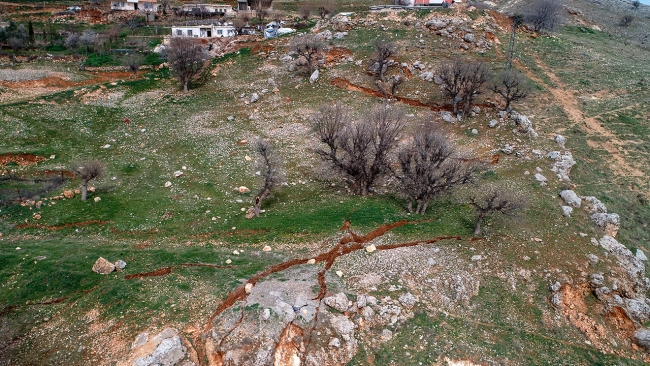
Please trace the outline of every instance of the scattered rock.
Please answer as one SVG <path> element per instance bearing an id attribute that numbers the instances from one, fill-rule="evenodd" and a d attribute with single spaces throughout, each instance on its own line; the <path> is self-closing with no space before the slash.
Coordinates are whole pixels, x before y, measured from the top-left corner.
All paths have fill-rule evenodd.
<path id="1" fill-rule="evenodd" d="M 338 334 L 342 335 L 344 339 L 346 338 L 350 339 L 354 333 L 354 327 L 355 327 L 354 323 L 350 320 L 344 315 L 338 315 L 330 318 L 330 324 Z"/>
<path id="2" fill-rule="evenodd" d="M 309 82 L 313 84 L 314 83 L 318 81 L 319 77 L 319 71 L 317 68 L 311 75 L 309 79 Z"/>
<path id="3" fill-rule="evenodd" d="M 250 294 L 252 290 L 253 286 L 253 284 L 251 283 L 246 283 L 245 288 L 244 287 L 246 294 Z"/>
<path id="4" fill-rule="evenodd" d="M 317 261 L 313 258 L 312 258 L 308 260 L 307 263 L 308 264 L 315 264 L 316 262 Z"/>
<path id="5" fill-rule="evenodd" d="M 101 201 L 101 197 L 94 197 L 93 200 L 96 204 L 97 202 Z"/>
<path id="6" fill-rule="evenodd" d="M 560 192 L 560 197 L 564 200 L 567 205 L 575 208 L 579 208 L 581 205 L 581 198 L 572 190 L 564 190 Z"/>
<path id="7" fill-rule="evenodd" d="M 488 124 L 489 129 L 490 128 L 493 128 L 497 127 L 499 123 L 496 119 L 492 119 Z"/>
<path id="8" fill-rule="evenodd" d="M 166 188 L 170 188 L 172 185 L 173 184 L 169 181 L 167 181 L 166 183 L 165 181 L 164 187 Z"/>
<path id="9" fill-rule="evenodd" d="M 420 73 L 419 77 L 421 80 L 430 82 L 433 81 L 434 77 L 434 73 L 425 71 L 425 72 Z"/>
<path id="10" fill-rule="evenodd" d="M 175 365 L 185 358 L 186 348 L 183 346 L 179 336 L 176 335 L 172 337 L 163 339 L 151 355 L 136 359 L 133 365 L 138 366 L 162 365 L 169 366 Z"/>
<path id="11" fill-rule="evenodd" d="M 335 348 L 339 348 L 341 344 L 339 339 L 335 337 L 332 337 L 328 343 L 328 347 Z"/>
<path id="12" fill-rule="evenodd" d="M 592 196 L 588 196 L 583 198 L 583 199 L 587 204 L 587 208 L 590 213 L 607 213 L 607 209 L 606 207 L 601 201 L 596 198 Z"/>
<path id="13" fill-rule="evenodd" d="M 184 172 L 179 170 L 180 171 L 175 171 L 174 174 L 174 178 L 178 178 L 184 175 Z"/>
<path id="14" fill-rule="evenodd" d="M 135 340 L 132 344 L 131 349 L 133 349 L 141 346 L 148 342 L 148 334 L 147 332 L 143 332 L 137 336 Z"/>
<path id="15" fill-rule="evenodd" d="M 477 40 L 476 39 L 473 33 L 468 33 L 464 35 L 463 38 L 464 41 L 469 43 L 473 43 Z"/>
<path id="16" fill-rule="evenodd" d="M 587 256 L 590 262 L 597 264 L 599 261 L 599 257 L 593 254 L 588 254 Z"/>
<path id="17" fill-rule="evenodd" d="M 381 340 L 384 341 L 388 341 L 392 339 L 393 335 L 392 331 L 391 331 L 388 329 L 384 329 L 381 334 Z"/>
<path id="18" fill-rule="evenodd" d="M 542 175 L 538 173 L 534 175 L 535 179 L 539 182 L 541 186 L 545 186 L 547 181 L 547 178 Z"/>
<path id="19" fill-rule="evenodd" d="M 245 194 L 250 192 L 250 189 L 244 186 L 241 186 L 237 188 L 237 191 L 242 194 Z"/>
<path id="20" fill-rule="evenodd" d="M 634 339 L 637 344 L 647 350 L 650 351 L 650 329 L 646 328 L 640 328 L 635 331 L 634 335 Z"/>
<path id="21" fill-rule="evenodd" d="M 439 18 L 433 18 L 426 22 L 425 25 L 428 29 L 436 31 L 447 27 L 448 23 L 449 24 L 447 19 Z"/>
<path id="22" fill-rule="evenodd" d="M 571 217 L 572 211 L 573 213 L 573 208 L 570 206 L 562 206 L 563 215 L 567 217 Z"/>
<path id="23" fill-rule="evenodd" d="M 69 199 L 74 198 L 75 195 L 73 191 L 71 190 L 66 190 L 63 192 L 63 196 L 67 199 Z"/>
<path id="24" fill-rule="evenodd" d="M 262 250 L 265 252 L 269 252 L 273 249 L 269 246 L 267 245 L 265 246 L 264 246 Z"/>
<path id="25" fill-rule="evenodd" d="M 643 261 L 647 261 L 648 259 L 644 252 L 640 249 L 637 249 L 636 252 L 636 256 L 639 260 Z"/>
<path id="26" fill-rule="evenodd" d="M 401 295 L 398 300 L 404 307 L 408 308 L 412 308 L 418 300 L 417 298 L 410 293 L 406 293 L 406 294 Z"/>
<path id="27" fill-rule="evenodd" d="M 373 244 L 372 244 L 368 246 L 364 249 L 369 253 L 371 253 L 375 251 L 376 250 L 376 246 Z"/>
<path id="28" fill-rule="evenodd" d="M 504 147 L 500 150 L 504 153 L 508 155 L 512 154 L 514 151 L 514 146 L 510 145 L 506 143 Z"/>
<path id="29" fill-rule="evenodd" d="M 620 228 L 620 216 L 615 213 L 607 214 L 609 213 L 596 213 L 591 215 L 591 220 L 609 236 L 615 237 L 618 232 Z"/>
<path id="30" fill-rule="evenodd" d="M 257 93 L 253 93 L 250 100 L 250 103 L 254 103 L 258 101 L 259 99 L 259 95 Z"/>
<path id="31" fill-rule="evenodd" d="M 115 269 L 115 265 L 102 257 L 101 257 L 97 259 L 92 268 L 93 272 L 100 274 L 108 274 L 114 271 Z"/>
<path id="32" fill-rule="evenodd" d="M 119 260 L 114 263 L 115 267 L 119 272 L 119 270 L 123 270 L 126 266 L 127 264 L 126 262 L 122 260 Z"/>
<path id="33" fill-rule="evenodd" d="M 555 136 L 554 141 L 557 143 L 563 148 L 567 140 L 566 137 L 563 136 L 558 134 L 558 135 Z"/>
<path id="34" fill-rule="evenodd" d="M 324 298 L 323 302 L 330 307 L 335 309 L 341 312 L 346 312 L 349 308 L 349 300 L 347 296 L 342 292 L 338 293 L 338 294 Z"/>
<path id="35" fill-rule="evenodd" d="M 474 129 L 471 130 L 471 132 L 473 135 L 477 135 L 479 132 L 478 130 L 474 128 Z"/>
<path id="36" fill-rule="evenodd" d="M 443 112 L 441 115 L 442 119 L 446 122 L 452 123 L 456 122 L 456 118 L 452 116 L 449 112 Z"/>
<path id="37" fill-rule="evenodd" d="M 559 178 L 565 181 L 570 181 L 569 174 L 572 166 L 576 164 L 573 158 L 571 153 L 567 151 L 563 155 L 558 151 L 554 151 L 549 153 L 548 157 L 557 161 L 551 166 L 551 171 L 555 172 Z"/>

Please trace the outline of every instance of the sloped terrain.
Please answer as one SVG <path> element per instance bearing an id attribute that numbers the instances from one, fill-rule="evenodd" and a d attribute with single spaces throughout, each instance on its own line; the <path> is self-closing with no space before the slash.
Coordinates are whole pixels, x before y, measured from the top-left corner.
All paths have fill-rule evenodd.
<path id="1" fill-rule="evenodd" d="M 138 75 L 106 80 L 47 64 L 22 64 L 15 70 L 2 70 L 4 87 L 63 75 L 71 81 L 56 92 L 45 90 L 9 98 L 0 110 L 4 142 L 0 149 L 3 192 L 29 190 L 25 185 L 44 172 L 60 172 L 62 184 L 0 206 L 0 365 L 56 364 L 355 365 L 483 364 L 528 365 L 637 364 L 648 362 L 646 324 L 650 320 L 644 255 L 648 250 L 650 211 L 648 204 L 648 51 L 574 18 L 552 35 L 517 34 L 514 66 L 532 83 L 533 91 L 526 100 L 512 104 L 517 113 L 502 113 L 495 95 L 484 93 L 471 117 L 457 120 L 434 78 L 441 62 L 460 59 L 485 61 L 495 73 L 505 69 L 510 19 L 499 13 L 459 7 L 428 11 L 357 12 L 349 18 L 319 23 L 312 32 L 333 35 L 314 84 L 303 70 L 295 70 L 287 46 L 291 37 L 245 43 L 244 48 L 214 60 L 188 94 L 182 94 L 165 66 Z M 313 151 L 317 144 L 310 118 L 320 105 L 340 101 L 360 116 L 385 99 L 368 71 L 375 38 L 394 41 L 400 49 L 389 72 L 407 78 L 388 106 L 405 109 L 409 133 L 423 121 L 440 122 L 469 157 L 486 165 L 477 182 L 504 182 L 528 198 L 529 206 L 521 217 L 492 218 L 481 236 L 473 236 L 476 215 L 461 193 L 438 198 L 424 215 L 411 215 L 393 180 L 382 181 L 368 197 L 352 196 L 348 182 L 326 168 Z M 252 140 L 267 138 L 282 158 L 288 181 L 265 202 L 260 218 L 244 218 L 262 179 L 256 172 Z M 105 162 L 107 170 L 84 203 L 75 192 L 81 183 L 69 174 L 71 163 L 91 158 Z M 102 276 L 90 270 L 99 257 L 127 262 L 125 269 Z"/>

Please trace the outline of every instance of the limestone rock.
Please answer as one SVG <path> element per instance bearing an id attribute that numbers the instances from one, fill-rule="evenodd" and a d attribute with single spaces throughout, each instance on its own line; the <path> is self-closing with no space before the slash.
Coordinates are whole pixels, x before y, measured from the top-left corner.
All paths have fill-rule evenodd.
<path id="1" fill-rule="evenodd" d="M 418 300 L 415 296 L 410 293 L 406 293 L 406 294 L 401 295 L 398 300 L 404 307 L 409 308 L 413 307 Z"/>
<path id="2" fill-rule="evenodd" d="M 620 226 L 620 216 L 615 213 L 607 214 L 609 213 L 596 213 L 591 215 L 591 220 L 600 228 L 607 233 L 607 235 L 614 237 L 618 233 Z"/>
<path id="3" fill-rule="evenodd" d="M 583 199 L 587 204 L 586 203 L 587 208 L 590 213 L 607 213 L 607 209 L 605 205 L 599 200 L 596 198 L 592 196 L 588 196 L 583 198 Z"/>
<path id="4" fill-rule="evenodd" d="M 312 84 L 318 81 L 319 77 L 319 71 L 317 68 L 311 75 L 309 79 L 309 82 Z"/>
<path id="5" fill-rule="evenodd" d="M 341 312 L 347 311 L 349 307 L 349 300 L 345 293 L 341 292 L 337 294 L 323 299 L 323 302 L 327 305 Z"/>
<path id="6" fill-rule="evenodd" d="M 373 244 L 370 245 L 365 248 L 366 252 L 371 253 L 375 251 L 376 250 L 376 246 Z"/>
<path id="7" fill-rule="evenodd" d="M 539 182 L 541 186 L 545 186 L 547 181 L 547 178 L 542 175 L 538 173 L 534 175 L 535 179 Z"/>
<path id="8" fill-rule="evenodd" d="M 273 249 L 269 246 L 267 245 L 265 246 L 264 246 L 262 250 L 265 252 L 269 252 Z"/>
<path id="9" fill-rule="evenodd" d="M 101 197 L 94 197 L 93 200 L 96 204 L 97 202 L 101 201 Z"/>
<path id="10" fill-rule="evenodd" d="M 554 151 L 549 153 L 548 157 L 557 161 L 551 166 L 551 171 L 556 172 L 559 178 L 565 181 L 570 181 L 569 174 L 572 166 L 576 164 L 573 158 L 571 153 L 567 151 L 563 155 L 558 151 Z"/>
<path id="11" fill-rule="evenodd" d="M 151 355 L 136 359 L 134 363 L 135 366 L 149 366 L 153 365 L 170 366 L 176 365 L 179 362 L 185 357 L 186 349 L 182 344 L 179 336 L 175 334 L 175 336 L 162 340 Z"/>
<path id="12" fill-rule="evenodd" d="M 253 93 L 250 100 L 250 103 L 254 103 L 258 101 L 259 99 L 259 95 L 257 93 Z"/>
<path id="13" fill-rule="evenodd" d="M 634 334 L 634 339 L 637 344 L 647 350 L 650 351 L 650 329 L 646 328 L 641 328 L 637 330 L 636 330 Z"/>
<path id="14" fill-rule="evenodd" d="M 123 270 L 126 266 L 127 264 L 126 262 L 122 260 L 119 260 L 114 263 L 115 267 L 119 272 L 119 270 Z"/>
<path id="15" fill-rule="evenodd" d="M 332 338 L 331 338 L 328 344 L 328 347 L 335 348 L 339 348 L 341 344 L 339 339 L 335 337 L 334 337 Z"/>
<path id="16" fill-rule="evenodd" d="M 74 197 L 75 195 L 73 191 L 71 190 L 66 190 L 63 192 L 63 196 L 68 199 L 70 199 Z"/>
<path id="17" fill-rule="evenodd" d="M 476 39 L 473 33 L 468 33 L 464 35 L 463 38 L 464 41 L 469 43 L 473 43 L 477 40 Z"/>
<path id="18" fill-rule="evenodd" d="M 640 249 L 637 249 L 636 252 L 636 256 L 639 260 L 643 261 L 647 261 L 648 259 L 644 252 Z"/>
<path id="19" fill-rule="evenodd" d="M 97 259 L 92 268 L 93 272 L 100 274 L 108 274 L 114 271 L 115 269 L 115 265 L 102 257 L 101 257 Z"/>
<path id="20" fill-rule="evenodd" d="M 184 175 L 184 172 L 179 170 L 180 171 L 175 171 L 174 173 L 174 177 L 177 178 L 178 178 Z"/>
<path id="21" fill-rule="evenodd" d="M 249 193 L 250 191 L 250 189 L 244 186 L 241 186 L 237 188 L 237 191 L 242 194 Z"/>
<path id="22" fill-rule="evenodd" d="M 570 206 L 562 206 L 563 215 L 567 217 L 571 217 L 572 211 L 573 213 L 573 208 Z"/>
<path id="23" fill-rule="evenodd" d="M 433 18 L 426 22 L 425 25 L 428 29 L 436 31 L 441 29 L 446 28 L 449 23 L 447 19 L 441 18 Z"/>
<path id="24" fill-rule="evenodd" d="M 499 123 L 496 119 L 492 119 L 488 124 L 489 129 L 490 128 L 493 128 L 497 127 Z"/>
<path id="25" fill-rule="evenodd" d="M 355 326 L 353 322 L 344 315 L 338 315 L 330 318 L 330 324 L 338 334 L 343 335 L 345 340 L 345 336 L 352 337 L 354 333 L 354 328 Z"/>
<path id="26" fill-rule="evenodd" d="M 246 283 L 245 288 L 244 287 L 246 294 L 250 294 L 252 290 L 253 286 L 253 284 L 251 283 Z"/>
<path id="27" fill-rule="evenodd" d="M 567 140 L 566 137 L 563 136 L 558 134 L 558 135 L 555 136 L 554 141 L 557 143 L 563 148 Z"/>
<path id="28" fill-rule="evenodd" d="M 579 208 L 581 205 L 581 198 L 572 190 L 564 190 L 560 192 L 560 197 L 564 200 L 567 205 L 575 208 Z"/>
<path id="29" fill-rule="evenodd" d="M 165 188 L 170 188 L 172 185 L 173 184 L 169 181 L 167 181 L 164 185 Z"/>

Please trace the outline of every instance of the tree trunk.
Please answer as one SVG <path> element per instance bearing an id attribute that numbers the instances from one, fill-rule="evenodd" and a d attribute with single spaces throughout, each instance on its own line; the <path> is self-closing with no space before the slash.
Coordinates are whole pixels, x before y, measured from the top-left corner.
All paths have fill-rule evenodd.
<path id="1" fill-rule="evenodd" d="M 255 198 L 255 203 L 254 210 L 255 216 L 259 216 L 263 199 L 269 196 L 270 192 L 269 188 L 264 188 Z"/>
<path id="2" fill-rule="evenodd" d="M 87 199 L 87 195 L 88 183 L 89 182 L 84 180 L 82 184 L 82 196 L 81 200 L 83 201 L 86 201 Z"/>
<path id="3" fill-rule="evenodd" d="M 422 208 L 420 214 L 423 215 L 425 214 L 428 207 L 429 201 L 427 200 L 425 200 Z"/>
<path id="4" fill-rule="evenodd" d="M 409 213 L 413 213 L 412 201 L 409 200 L 408 202 L 407 209 Z"/>
<path id="5" fill-rule="evenodd" d="M 481 225 L 484 218 L 484 216 L 483 215 L 479 215 L 479 217 L 477 220 L 476 227 L 475 225 L 474 235 L 480 235 L 481 233 Z"/>
<path id="6" fill-rule="evenodd" d="M 189 80 L 187 80 L 184 82 L 183 93 L 188 93 L 188 84 Z"/>

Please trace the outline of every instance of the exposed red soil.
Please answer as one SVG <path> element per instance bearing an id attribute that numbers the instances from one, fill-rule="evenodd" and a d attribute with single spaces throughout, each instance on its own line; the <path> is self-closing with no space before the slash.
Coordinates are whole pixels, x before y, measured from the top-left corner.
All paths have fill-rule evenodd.
<path id="1" fill-rule="evenodd" d="M 631 338 L 634 334 L 636 327 L 633 321 L 629 317 L 626 311 L 622 308 L 618 306 L 614 306 L 612 310 L 605 315 L 605 319 L 612 324 L 622 333 L 623 337 Z"/>
<path id="2" fill-rule="evenodd" d="M 85 80 L 77 81 L 65 80 L 63 76 L 51 76 L 37 80 L 19 81 L 0 81 L 0 85 L 12 89 L 31 89 L 38 88 L 57 89 L 75 87 L 97 84 L 103 83 L 111 81 L 125 79 L 134 75 L 130 72 L 101 72 L 92 72 L 94 77 Z"/>
<path id="3" fill-rule="evenodd" d="M 353 56 L 352 52 L 349 50 L 345 48 L 339 47 L 334 47 L 326 54 L 325 59 L 325 63 L 327 64 L 331 64 L 336 62 L 340 62 L 341 60 L 346 59 Z"/>
<path id="4" fill-rule="evenodd" d="M 27 306 L 48 305 L 61 303 L 69 299 L 68 297 L 63 297 L 61 298 L 57 298 L 55 299 L 38 302 L 34 302 L 30 303 L 28 300 L 23 306 Z M 4 308 L 0 311 L 0 317 L 5 315 L 13 311 L 19 307 L 21 306 L 13 305 L 11 305 Z"/>
<path id="5" fill-rule="evenodd" d="M 373 96 L 384 99 L 384 94 L 380 91 L 365 87 L 354 84 L 342 78 L 335 77 L 330 80 L 331 84 L 340 88 L 348 90 L 361 92 L 367 95 Z M 399 102 L 412 106 L 420 107 L 424 107 L 429 109 L 433 111 L 441 111 L 446 110 L 451 111 L 451 106 L 446 106 L 430 105 L 417 100 L 397 96 L 392 97 Z"/>
<path id="6" fill-rule="evenodd" d="M 503 31 L 507 32 L 511 32 L 512 30 L 513 21 L 511 17 L 505 14 L 492 10 L 486 10 L 486 13 L 493 18 L 497 24 Z"/>
<path id="7" fill-rule="evenodd" d="M 232 265 L 219 265 L 204 263 L 184 263 L 179 265 L 160 268 L 153 271 L 126 275 L 124 278 L 128 280 L 136 278 L 154 277 L 166 275 L 172 272 L 174 269 L 182 267 L 199 267 L 222 268 L 232 268 Z"/>
<path id="8" fill-rule="evenodd" d="M 47 160 L 45 157 L 24 153 L 15 154 L 11 153 L 7 153 L 0 156 L 0 165 L 5 165 L 13 162 L 18 164 L 20 166 L 24 166 L 31 165 Z"/>
<path id="9" fill-rule="evenodd" d="M 566 283 L 558 290 L 561 294 L 561 311 L 567 319 L 572 324 L 584 334 L 594 346 L 602 350 L 608 350 L 606 346 L 600 341 L 606 337 L 606 332 L 604 327 L 587 315 L 588 307 L 584 299 L 591 291 L 589 283 L 584 283 L 573 285 Z"/>
<path id="10" fill-rule="evenodd" d="M 36 228 L 48 230 L 53 231 L 73 227 L 80 227 L 92 225 L 102 225 L 109 224 L 109 221 L 99 220 L 90 220 L 86 221 L 71 223 L 59 225 L 30 224 L 26 223 L 17 225 L 14 227 L 18 229 L 29 228 Z"/>

